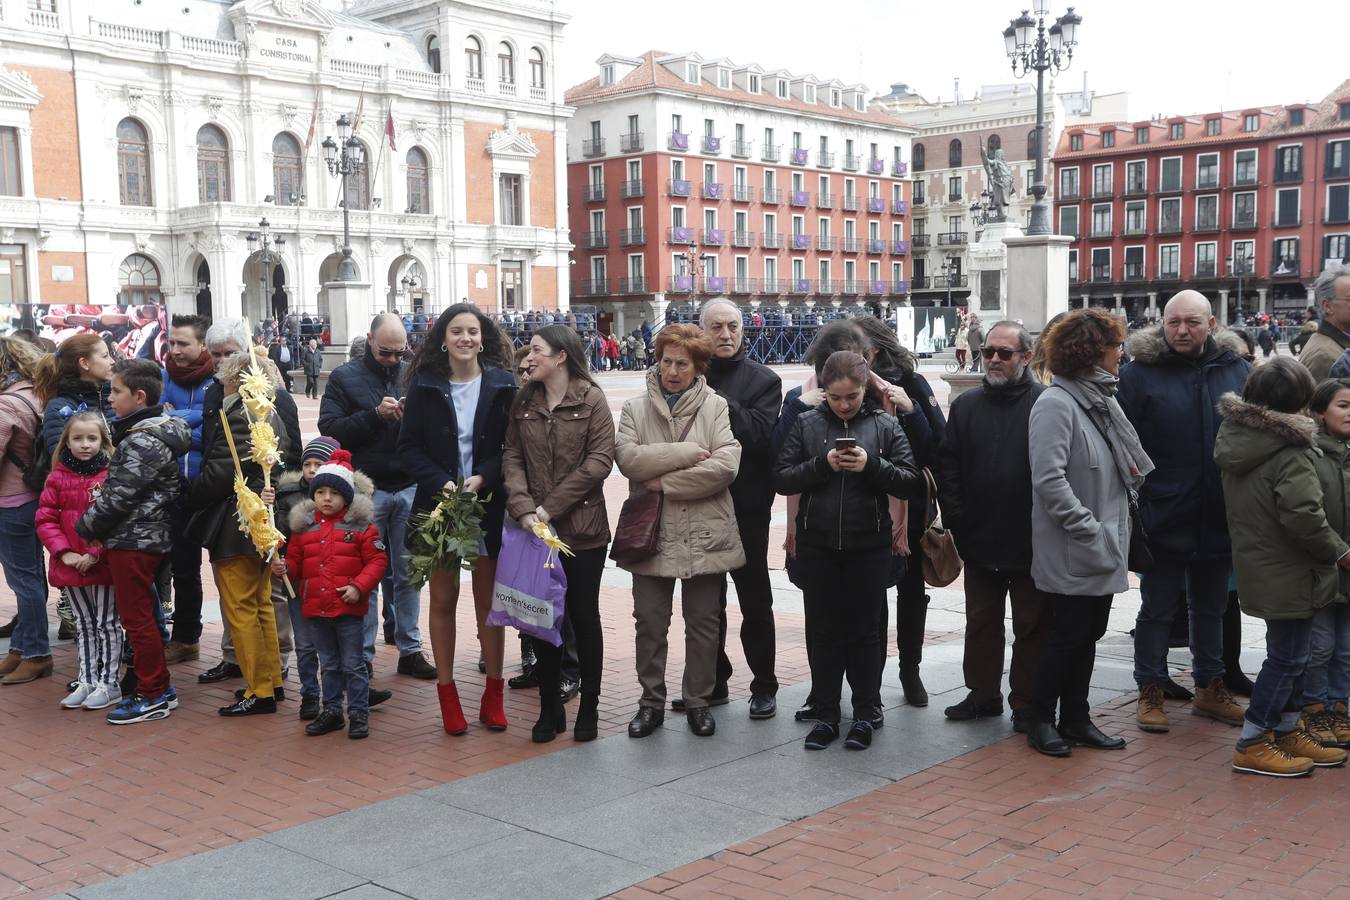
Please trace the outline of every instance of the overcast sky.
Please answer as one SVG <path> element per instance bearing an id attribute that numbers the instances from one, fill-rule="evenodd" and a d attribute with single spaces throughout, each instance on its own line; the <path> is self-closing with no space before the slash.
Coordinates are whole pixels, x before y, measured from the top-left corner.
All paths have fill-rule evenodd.
<path id="1" fill-rule="evenodd" d="M 953 98 L 953 78 L 960 78 L 962 95 L 969 99 L 980 84 L 1012 81 L 1000 33 L 1030 0 L 847 0 L 662 0 L 620 3 L 613 0 L 556 0 L 558 7 L 574 17 L 566 30 L 561 72 L 567 87 L 598 74 L 594 61 L 604 52 L 633 56 L 648 50 L 695 51 L 710 59 L 725 56 L 735 62 L 866 84 L 873 94 L 886 92 L 892 82 L 906 82 L 930 100 Z M 1350 74 L 1344 20 L 1335 22 L 1336 0 L 1283 0 L 1275 6 L 1244 0 L 1192 0 L 1143 4 L 1118 0 L 1084 0 L 1075 7 L 1084 20 L 1071 68 L 1058 79 L 1057 90 L 1079 89 L 1086 71 L 1090 88 L 1100 93 L 1128 91 L 1131 119 L 1321 99 Z M 1051 6 L 1051 17 L 1062 14 L 1067 4 Z"/>

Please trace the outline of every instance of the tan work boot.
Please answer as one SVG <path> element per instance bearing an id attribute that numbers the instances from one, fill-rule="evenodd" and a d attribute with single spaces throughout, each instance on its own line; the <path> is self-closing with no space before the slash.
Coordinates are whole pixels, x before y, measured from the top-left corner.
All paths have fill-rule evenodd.
<path id="1" fill-rule="evenodd" d="M 9 675 L 18 667 L 22 660 L 22 656 L 21 652 L 11 649 L 0 663 L 0 675 Z"/>
<path id="2" fill-rule="evenodd" d="M 188 644 L 175 641 L 170 641 L 164 648 L 165 663 L 170 665 L 199 659 L 199 643 Z"/>
<path id="3" fill-rule="evenodd" d="M 1161 685 L 1141 685 L 1139 689 L 1139 695 L 1136 720 L 1139 728 L 1145 732 L 1164 733 L 1169 731 L 1169 723 L 1164 707 L 1164 697 Z"/>
<path id="4" fill-rule="evenodd" d="M 53 658 L 49 655 L 42 657 L 23 659 L 16 668 L 0 681 L 4 685 L 12 685 L 28 683 L 42 677 L 49 677 L 53 672 Z"/>
<path id="5" fill-rule="evenodd" d="M 1307 757 L 1293 755 L 1285 748 L 1276 743 L 1272 732 L 1265 732 L 1262 736 L 1248 741 L 1239 741 L 1235 748 L 1232 769 L 1237 772 L 1288 778 L 1309 776 L 1315 765 L 1313 760 Z M 1301 734 L 1296 731 L 1292 734 Z"/>
<path id="6" fill-rule="evenodd" d="M 1280 737 L 1275 741 L 1279 747 L 1292 756 L 1310 758 L 1316 767 L 1338 767 L 1345 764 L 1348 755 L 1346 750 L 1323 745 L 1304 729 L 1296 729 Z"/>
<path id="7" fill-rule="evenodd" d="M 1347 704 L 1342 701 L 1334 702 L 1327 714 L 1331 722 L 1336 738 L 1336 745 L 1344 747 L 1350 747 L 1350 714 L 1347 710 Z"/>
<path id="8" fill-rule="evenodd" d="M 1231 693 L 1221 677 L 1214 677 L 1206 687 L 1197 686 L 1192 707 L 1192 714 L 1210 718 L 1238 727 L 1243 721 L 1243 709 L 1235 702 Z"/>
<path id="9" fill-rule="evenodd" d="M 1330 714 L 1322 703 L 1304 705 L 1297 723 L 1298 728 L 1307 732 L 1320 743 L 1327 746 L 1336 746 L 1338 742 L 1334 725 Z"/>

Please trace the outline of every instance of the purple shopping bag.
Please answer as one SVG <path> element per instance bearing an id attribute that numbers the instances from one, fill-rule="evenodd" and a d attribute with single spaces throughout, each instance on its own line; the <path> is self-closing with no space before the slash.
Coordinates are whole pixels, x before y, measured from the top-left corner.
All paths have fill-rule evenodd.
<path id="1" fill-rule="evenodd" d="M 567 580 L 560 561 L 542 540 L 508 519 L 503 528 L 501 552 L 498 557 L 491 609 L 485 623 L 491 626 L 511 626 L 526 634 L 558 646 L 562 644 L 561 629 Z"/>

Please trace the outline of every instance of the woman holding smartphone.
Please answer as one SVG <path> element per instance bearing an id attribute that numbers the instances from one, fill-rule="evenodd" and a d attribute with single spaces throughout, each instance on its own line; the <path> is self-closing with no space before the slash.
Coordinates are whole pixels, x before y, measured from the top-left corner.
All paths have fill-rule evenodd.
<path id="1" fill-rule="evenodd" d="M 839 737 L 842 681 L 846 674 L 852 691 L 853 722 L 845 746 L 861 750 L 870 746 L 874 724 L 880 711 L 880 609 L 885 600 L 891 561 L 892 527 L 888 497 L 911 499 L 921 496 L 925 487 L 902 428 L 895 418 L 881 409 L 867 391 L 871 373 L 864 358 L 853 351 L 836 351 L 826 360 L 819 378 L 825 401 L 795 419 L 775 465 L 774 486 L 779 493 L 801 495 L 796 514 L 796 567 L 808 615 L 815 624 L 810 659 L 814 698 L 818 720 L 804 743 L 807 749 L 822 750 Z"/>

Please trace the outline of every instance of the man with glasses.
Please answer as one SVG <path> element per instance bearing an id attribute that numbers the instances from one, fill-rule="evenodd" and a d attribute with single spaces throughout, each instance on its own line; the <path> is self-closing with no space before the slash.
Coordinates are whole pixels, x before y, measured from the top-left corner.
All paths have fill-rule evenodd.
<path id="1" fill-rule="evenodd" d="M 353 467 L 369 476 L 375 485 L 375 523 L 389 552 L 391 564 L 382 582 L 385 642 L 396 644 L 399 654 L 397 673 L 425 680 L 435 679 L 437 671 L 422 652 L 418 622 L 420 611 L 419 592 L 408 584 L 409 553 L 404 542 L 415 491 L 414 479 L 399 465 L 396 444 L 402 420 L 407 333 L 400 316 L 383 312 L 372 321 L 362 357 L 343 364 L 331 372 L 319 407 L 319 433 L 337 440 L 352 456 Z M 366 622 L 365 655 L 368 670 L 372 669 L 379 612 L 376 604 L 371 602 Z"/>
<path id="2" fill-rule="evenodd" d="M 1044 633 L 1042 622 L 1044 599 L 1030 575 L 1032 553 L 1030 528 L 1032 498 L 1028 438 L 1030 411 L 1046 386 L 1036 381 L 1026 366 L 1033 346 L 1029 333 L 1017 322 L 1002 321 L 992 326 L 979 351 L 986 370 L 982 385 L 961 394 L 951 405 L 938 462 L 939 501 L 944 525 L 951 530 L 964 565 L 966 620 L 963 668 L 968 696 L 944 711 L 948 720 L 963 721 L 1003 715 L 1002 677 L 1005 641 L 1005 597 L 1011 596 L 1014 639 L 1009 674 L 1009 698 L 1015 730 L 1025 733 Z"/>

